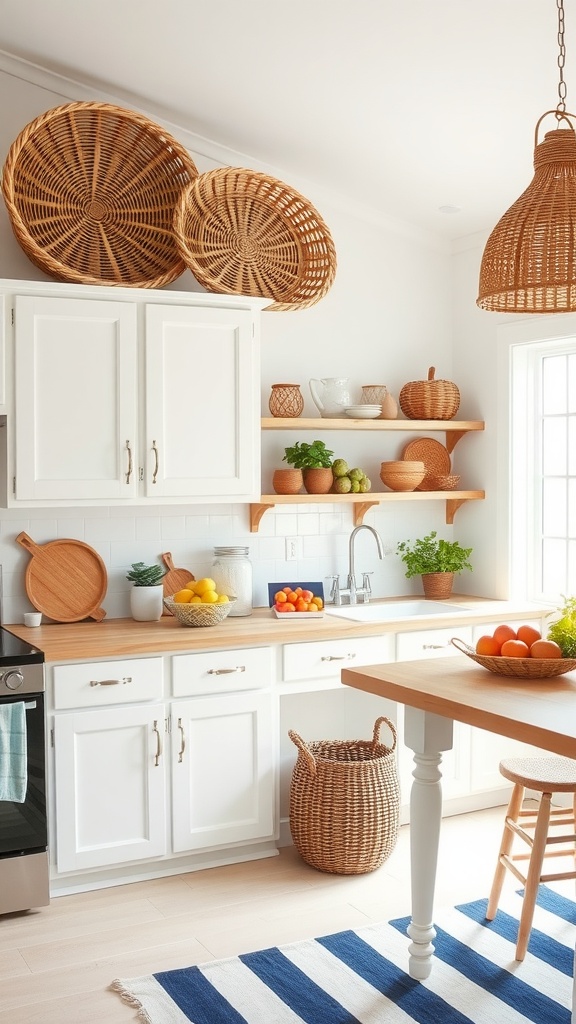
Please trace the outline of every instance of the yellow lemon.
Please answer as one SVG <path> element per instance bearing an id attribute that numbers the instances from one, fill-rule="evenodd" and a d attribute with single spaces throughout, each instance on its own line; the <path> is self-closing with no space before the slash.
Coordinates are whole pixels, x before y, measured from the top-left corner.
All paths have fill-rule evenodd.
<path id="1" fill-rule="evenodd" d="M 174 595 L 173 600 L 177 603 L 189 603 L 194 593 L 190 590 L 185 588 L 179 591 Z"/>
<path id="2" fill-rule="evenodd" d="M 194 593 L 200 596 L 204 595 L 206 591 L 216 591 L 216 583 L 210 578 L 203 578 L 193 583 L 192 589 Z"/>
<path id="3" fill-rule="evenodd" d="M 213 604 L 218 602 L 218 596 L 217 592 L 213 589 L 207 589 L 202 595 L 202 599 L 203 603 Z"/>
<path id="4" fill-rule="evenodd" d="M 202 598 L 198 595 L 192 595 L 189 602 L 191 604 L 198 604 L 202 603 Z"/>
<path id="5" fill-rule="evenodd" d="M 218 595 L 217 603 L 221 604 L 228 603 L 229 603 L 229 599 L 228 595 L 224 594 L 219 594 L 221 595 Z"/>

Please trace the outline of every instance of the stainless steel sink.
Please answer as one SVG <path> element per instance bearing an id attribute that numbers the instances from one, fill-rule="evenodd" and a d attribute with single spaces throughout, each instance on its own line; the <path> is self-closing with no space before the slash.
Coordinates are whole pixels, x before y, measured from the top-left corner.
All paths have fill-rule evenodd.
<path id="1" fill-rule="evenodd" d="M 325 612 L 328 614 L 358 621 L 377 622 L 405 618 L 452 616 L 469 612 L 468 608 L 459 604 L 451 604 L 430 600 L 407 600 L 403 601 L 376 602 L 364 604 L 338 606 L 330 605 L 325 605 Z"/>

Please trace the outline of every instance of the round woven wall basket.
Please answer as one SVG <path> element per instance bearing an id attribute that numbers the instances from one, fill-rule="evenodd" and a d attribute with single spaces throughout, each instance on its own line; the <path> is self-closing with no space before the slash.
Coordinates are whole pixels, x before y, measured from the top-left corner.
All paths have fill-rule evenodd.
<path id="1" fill-rule="evenodd" d="M 304 197 L 282 182 L 261 173 L 241 168 L 223 168 L 201 174 L 184 190 L 175 211 L 174 229 L 181 256 L 197 280 L 210 292 L 266 297 L 274 299 L 268 310 L 295 310 L 313 305 L 326 295 L 334 280 L 336 269 L 336 252 L 329 230 L 317 211 Z"/>
<path id="2" fill-rule="evenodd" d="M 175 280 L 186 269 L 172 233 L 173 210 L 183 188 L 196 178 L 198 171 L 186 150 L 159 126 L 138 113 L 105 103 L 79 102 L 53 108 L 31 122 L 13 142 L 4 165 L 2 188 L 14 234 L 29 259 L 47 274 L 59 280 L 77 283 L 160 287 Z"/>

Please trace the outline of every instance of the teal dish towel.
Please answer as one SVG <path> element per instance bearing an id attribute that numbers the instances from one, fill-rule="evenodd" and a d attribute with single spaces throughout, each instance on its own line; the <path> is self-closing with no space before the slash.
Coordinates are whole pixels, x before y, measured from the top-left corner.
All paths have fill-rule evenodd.
<path id="1" fill-rule="evenodd" d="M 19 701 L 0 705 L 0 801 L 9 801 L 19 803 L 24 803 L 27 789 L 27 745 L 25 701 Z"/>

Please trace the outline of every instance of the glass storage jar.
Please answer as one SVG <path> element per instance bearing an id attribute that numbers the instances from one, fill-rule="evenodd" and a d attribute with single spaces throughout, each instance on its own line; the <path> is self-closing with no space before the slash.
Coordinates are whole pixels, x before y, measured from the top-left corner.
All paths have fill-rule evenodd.
<path id="1" fill-rule="evenodd" d="M 229 616 L 243 616 L 250 615 L 252 611 L 252 565 L 248 556 L 249 551 L 248 547 L 238 546 L 215 546 L 214 551 L 214 558 L 211 571 L 215 582 L 217 592 L 237 597 Z"/>

